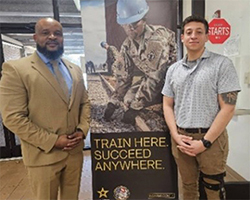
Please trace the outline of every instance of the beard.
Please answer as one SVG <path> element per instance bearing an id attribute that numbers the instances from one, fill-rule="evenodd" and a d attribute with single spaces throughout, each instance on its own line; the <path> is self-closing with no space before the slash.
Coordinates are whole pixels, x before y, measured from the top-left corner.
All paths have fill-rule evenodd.
<path id="1" fill-rule="evenodd" d="M 37 50 L 41 53 L 47 58 L 51 60 L 55 60 L 59 58 L 63 54 L 64 50 L 64 47 L 63 46 L 59 46 L 58 50 L 54 51 L 50 51 L 45 47 L 47 46 L 42 47 L 38 44 L 36 44 L 36 46 Z"/>

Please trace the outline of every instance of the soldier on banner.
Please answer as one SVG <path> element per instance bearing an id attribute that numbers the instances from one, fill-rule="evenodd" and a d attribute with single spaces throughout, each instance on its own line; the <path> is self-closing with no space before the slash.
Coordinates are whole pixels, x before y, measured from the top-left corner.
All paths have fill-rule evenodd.
<path id="1" fill-rule="evenodd" d="M 105 120 L 110 121 L 114 112 L 121 104 L 122 101 L 125 108 L 125 112 L 122 120 L 124 123 L 135 124 L 135 117 L 142 108 L 162 102 L 161 93 L 159 89 L 163 87 L 164 81 L 164 75 L 169 67 L 176 59 L 176 50 L 175 33 L 172 31 L 160 25 L 150 25 L 146 23 L 146 15 L 149 9 L 147 2 L 144 0 L 137 0 L 133 1 L 129 0 L 118 0 L 117 5 L 117 21 L 123 28 L 127 36 L 119 51 L 114 47 L 104 42 L 100 45 L 107 50 L 109 55 L 113 58 L 112 69 L 111 69 L 116 79 L 115 91 L 113 93 L 105 111 L 104 116 Z M 134 79 L 136 69 L 138 69 L 144 74 L 136 83 Z"/>
<path id="2" fill-rule="evenodd" d="M 116 68 L 115 65 L 115 61 L 117 58 L 119 54 L 118 50 L 115 48 L 117 47 L 111 46 L 107 43 L 103 41 L 103 42 L 100 43 L 101 47 L 107 50 L 107 61 L 106 61 L 108 69 L 109 69 L 112 74 L 113 74 L 113 70 L 111 70 Z"/>

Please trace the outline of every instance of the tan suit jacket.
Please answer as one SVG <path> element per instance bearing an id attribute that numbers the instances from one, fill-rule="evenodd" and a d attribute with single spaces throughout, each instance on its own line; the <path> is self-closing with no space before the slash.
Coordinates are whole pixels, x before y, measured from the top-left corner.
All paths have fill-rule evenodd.
<path id="1" fill-rule="evenodd" d="M 71 98 L 68 104 L 67 99 L 56 79 L 47 67 L 36 53 L 32 55 L 15 61 L 9 61 L 3 64 L 2 77 L 0 83 L 0 109 L 2 116 L 4 125 L 19 137 L 21 141 L 22 153 L 25 165 L 30 166 L 41 166 L 55 163 L 67 157 L 68 153 L 73 154 L 82 151 L 83 143 L 71 151 L 63 151 L 53 147 L 59 135 L 64 134 L 71 134 L 78 128 L 82 129 L 86 137 L 89 128 L 90 118 L 90 104 L 88 98 L 87 92 L 84 86 L 83 78 L 81 69 L 77 66 L 63 59 L 64 64 L 66 65 L 71 75 L 73 81 Z"/>

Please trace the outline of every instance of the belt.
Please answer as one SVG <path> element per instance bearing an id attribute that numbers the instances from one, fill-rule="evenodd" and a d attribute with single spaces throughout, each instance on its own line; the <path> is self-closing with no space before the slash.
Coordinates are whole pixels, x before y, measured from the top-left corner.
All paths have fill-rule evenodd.
<path id="1" fill-rule="evenodd" d="M 184 131 L 188 133 L 208 133 L 206 132 L 210 129 L 208 128 L 182 128 L 177 126 L 177 128 Z"/>

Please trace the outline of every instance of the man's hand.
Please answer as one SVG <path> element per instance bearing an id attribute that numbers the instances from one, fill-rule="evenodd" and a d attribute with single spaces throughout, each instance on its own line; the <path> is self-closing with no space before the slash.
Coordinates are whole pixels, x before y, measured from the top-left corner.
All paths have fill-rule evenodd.
<path id="1" fill-rule="evenodd" d="M 192 141 L 188 141 L 189 146 L 178 145 L 177 148 L 182 152 L 190 156 L 195 156 L 199 154 L 200 153 L 201 153 L 206 150 L 206 149 L 203 144 L 201 140 L 190 140 Z M 185 139 L 184 142 L 186 141 Z"/>
<path id="2" fill-rule="evenodd" d="M 84 136 L 83 132 L 79 131 L 77 131 L 75 132 L 70 135 L 60 135 L 57 140 L 55 144 L 55 147 L 63 150 L 71 150 L 78 146 L 82 140 L 83 140 Z"/>
<path id="3" fill-rule="evenodd" d="M 67 136 L 67 137 L 70 141 L 67 145 L 67 146 L 62 149 L 64 150 L 69 150 L 73 149 L 77 146 L 78 146 L 80 142 L 84 139 L 84 135 L 82 131 L 77 131 L 73 133 L 72 134 Z"/>
<path id="4" fill-rule="evenodd" d="M 177 147 L 180 146 L 186 147 L 186 148 L 190 146 L 190 142 L 191 142 L 193 138 L 191 137 L 179 134 L 176 134 L 174 137 L 175 142 L 177 143 Z"/>

